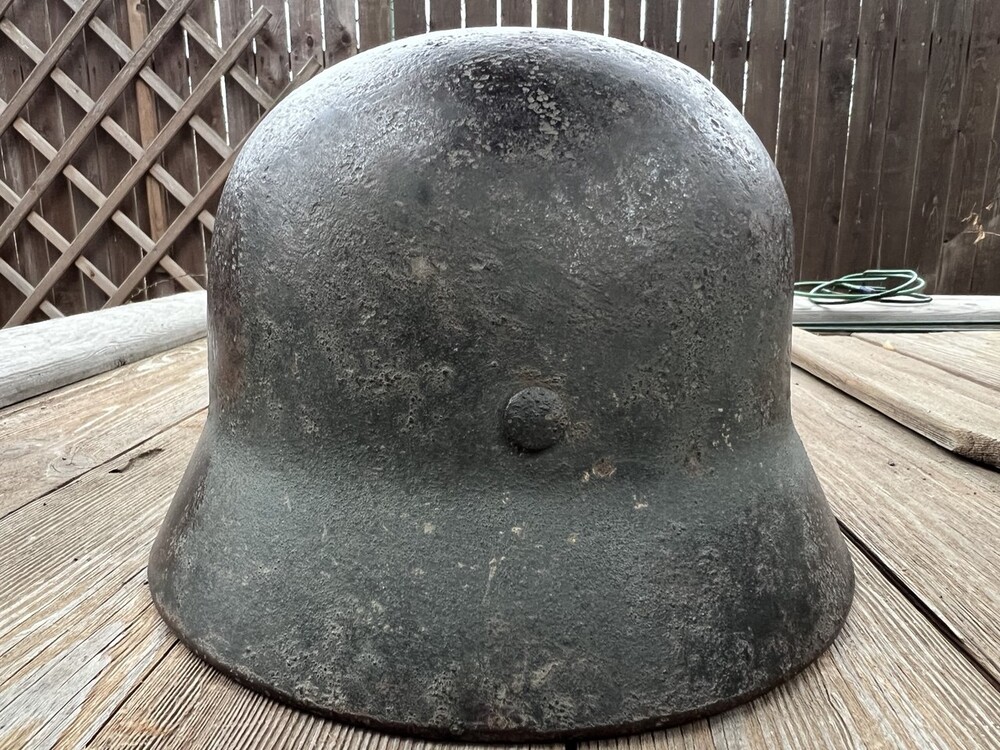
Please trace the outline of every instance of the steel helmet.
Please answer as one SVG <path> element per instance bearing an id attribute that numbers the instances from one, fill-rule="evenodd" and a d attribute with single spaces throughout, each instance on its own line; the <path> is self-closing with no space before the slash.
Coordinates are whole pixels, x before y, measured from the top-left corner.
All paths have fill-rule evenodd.
<path id="1" fill-rule="evenodd" d="M 205 430 L 151 553 L 149 580 L 155 605 L 188 646 L 224 672 L 272 696 L 338 718 L 423 736 L 515 740 L 604 735 L 665 725 L 728 708 L 777 685 L 812 661 L 834 639 L 849 609 L 854 579 L 849 554 L 789 416 L 789 353 L 792 232 L 788 202 L 773 162 L 740 114 L 702 77 L 674 60 L 623 42 L 564 30 L 472 30 L 430 34 L 389 44 L 337 65 L 295 91 L 266 117 L 241 152 L 221 198 L 209 267 L 210 406 Z"/>

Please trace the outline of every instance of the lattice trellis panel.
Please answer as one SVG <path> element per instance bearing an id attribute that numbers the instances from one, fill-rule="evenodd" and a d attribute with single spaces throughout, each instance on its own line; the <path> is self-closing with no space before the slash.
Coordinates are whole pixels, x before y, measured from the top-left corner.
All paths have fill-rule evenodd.
<path id="1" fill-rule="evenodd" d="M 322 69 L 321 54 L 300 60 L 291 83 L 287 74 L 267 82 L 256 73 L 253 47 L 267 45 L 271 8 L 221 15 L 213 0 L 149 0 L 0 0 L 0 153 L 4 169 L 0 177 L 0 320 L 7 326 L 185 289 L 202 289 L 204 274 L 204 250 L 213 228 L 215 202 L 235 158 L 256 122 L 288 91 Z"/>

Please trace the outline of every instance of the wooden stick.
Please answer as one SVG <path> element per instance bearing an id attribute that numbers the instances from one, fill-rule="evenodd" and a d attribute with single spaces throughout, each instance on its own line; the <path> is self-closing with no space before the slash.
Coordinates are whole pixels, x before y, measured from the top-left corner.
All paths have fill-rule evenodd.
<path id="1" fill-rule="evenodd" d="M 42 135 L 21 117 L 14 121 L 14 129 L 45 158 L 51 160 L 57 151 Z M 63 172 L 64 176 L 98 207 L 107 200 L 103 192 L 75 167 L 67 166 Z M 121 228 L 147 253 L 153 249 L 155 242 L 125 214 L 118 210 L 112 217 L 112 221 Z M 187 271 L 171 258 L 164 258 L 160 265 L 186 289 L 190 291 L 198 291 L 202 289 L 201 285 L 191 278 Z M 32 211 L 27 220 L 34 226 L 62 252 L 70 245 L 67 241 L 36 213 Z M 98 284 L 106 294 L 110 295 L 117 289 L 116 285 L 99 272 L 87 259 L 81 257 L 75 262 L 81 271 Z M 31 217 L 37 217 L 49 229 L 59 237 L 63 244 L 49 236 Z M 3 197 L 13 206 L 21 199 L 12 189 L 8 188 L 14 200 L 9 200 L 7 194 Z M 0 108 L 4 101 L 0 98 Z"/>
<path id="2" fill-rule="evenodd" d="M 103 0 L 86 0 L 59 33 L 43 57 L 31 71 L 14 94 L 6 107 L 0 113 L 0 133 L 6 131 L 37 89 L 46 79 L 60 58 L 82 29 L 93 16 Z"/>
<path id="3" fill-rule="evenodd" d="M 156 243 L 156 247 L 139 262 L 104 306 L 108 308 L 125 302 L 132 291 L 155 264 L 160 261 L 190 222 L 193 214 L 222 187 L 242 147 L 253 131 L 251 130 L 241 140 L 233 150 L 232 154 L 223 162 L 201 188 L 195 198 L 176 218 L 167 231 Z M 322 66 L 315 58 L 311 58 L 302 68 L 276 99 L 275 104 L 320 70 Z"/>
<path id="4" fill-rule="evenodd" d="M 80 147 L 151 55 L 159 43 L 175 24 L 194 0 L 178 0 L 160 20 L 129 62 L 123 67 L 96 101 L 93 108 L 83 118 L 61 147 L 56 156 L 38 175 L 19 203 L 0 225 L 0 246 L 6 241 L 39 200 L 46 189 L 75 155 Z M 41 299 L 34 292 L 29 299 Z M 67 255 L 56 260 L 57 267 Z M 31 310 L 25 311 L 23 319 Z"/>
<path id="5" fill-rule="evenodd" d="M 105 203 L 101 205 L 73 241 L 65 254 L 59 257 L 40 281 L 33 292 L 14 313 L 4 326 L 9 327 L 23 322 L 65 271 L 82 252 L 98 230 L 111 216 L 125 196 L 145 173 L 174 136 L 187 122 L 207 94 L 217 86 L 219 77 L 229 69 L 252 39 L 267 22 L 271 15 L 269 11 L 261 8 L 241 31 L 223 57 L 212 66 L 205 76 L 194 88 L 184 105 L 177 111 L 111 193 Z M 177 7 L 186 6 L 191 0 L 180 0 Z"/>
<path id="6" fill-rule="evenodd" d="M 63 91 L 85 111 L 90 111 L 94 105 L 94 100 L 72 80 L 70 76 L 57 67 L 52 73 L 51 78 Z M 110 117 L 104 117 L 101 121 L 101 127 L 118 143 L 136 159 L 141 157 L 144 149 L 129 133 Z M 187 205 L 193 198 L 192 194 L 160 164 L 154 164 L 149 172 L 183 205 Z M 7 20 L 0 20 L 0 30 L 34 61 L 40 60 L 44 53 L 25 35 Z M 214 216 L 206 210 L 197 217 L 210 232 L 214 230 Z M 170 94 L 177 99 L 176 109 L 183 103 L 182 99 L 170 90 Z M 92 19 L 92 25 L 99 23 L 99 19 Z M 143 73 L 150 69 L 144 68 Z"/>
<path id="7" fill-rule="evenodd" d="M 4 260 L 0 259 L 0 275 L 6 279 L 26 297 L 30 295 L 34 288 L 20 273 Z M 60 318 L 64 317 L 62 312 L 57 309 L 50 301 L 45 301 L 40 304 L 40 308 L 49 318 Z"/>

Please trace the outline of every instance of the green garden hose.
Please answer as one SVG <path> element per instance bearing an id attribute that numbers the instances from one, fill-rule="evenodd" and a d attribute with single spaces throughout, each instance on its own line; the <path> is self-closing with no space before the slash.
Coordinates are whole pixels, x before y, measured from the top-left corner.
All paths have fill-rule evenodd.
<path id="1" fill-rule="evenodd" d="M 806 281 L 796 282 L 794 286 L 796 296 L 803 297 L 817 304 L 826 305 L 850 304 L 859 302 L 872 301 L 901 304 L 923 304 L 931 301 L 931 296 L 921 293 L 927 284 L 915 271 L 907 269 L 871 269 L 862 272 L 850 274 L 828 281 Z"/>

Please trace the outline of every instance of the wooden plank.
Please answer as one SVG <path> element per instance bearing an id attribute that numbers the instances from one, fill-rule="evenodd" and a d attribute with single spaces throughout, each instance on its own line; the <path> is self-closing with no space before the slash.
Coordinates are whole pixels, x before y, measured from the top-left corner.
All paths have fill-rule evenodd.
<path id="1" fill-rule="evenodd" d="M 662 731 L 597 742 L 581 742 L 579 750 L 691 750 L 695 748 L 726 750 L 804 750 L 852 748 L 991 748 L 999 737 L 996 719 L 998 693 L 860 554 L 854 554 L 857 588 L 853 609 L 844 628 L 832 647 L 800 675 L 751 703 L 710 718 Z M 159 678 L 156 669 L 150 679 Z"/>
<path id="2" fill-rule="evenodd" d="M 308 60 L 317 57 L 322 61 L 322 48 L 323 28 L 321 14 L 321 6 L 322 0 L 299 0 L 288 4 L 288 17 L 290 44 L 290 62 L 292 72 L 297 71 L 303 67 Z"/>
<path id="3" fill-rule="evenodd" d="M 915 331 L 950 330 L 963 325 L 996 328 L 1000 327 L 1000 299 L 994 296 L 950 295 L 936 295 L 930 303 L 918 305 L 903 305 L 874 302 L 864 302 L 845 305 L 819 305 L 801 297 L 795 297 L 793 307 L 793 324 L 807 328 L 847 331 L 866 329 L 871 330 L 879 326 L 887 326 L 881 330 L 892 330 L 902 327 L 910 327 Z"/>
<path id="4" fill-rule="evenodd" d="M 572 9 L 572 29 L 599 34 L 604 34 L 604 0 L 573 0 Z"/>
<path id="5" fill-rule="evenodd" d="M 327 67 L 347 59 L 357 53 L 356 11 L 353 0 L 322 0 L 324 9 L 324 37 L 325 41 L 324 62 Z"/>
<path id="6" fill-rule="evenodd" d="M 892 80 L 881 172 L 875 206 L 877 224 L 873 259 L 878 268 L 899 268 L 905 265 L 907 232 L 918 153 L 916 146 L 919 138 L 933 16 L 936 0 L 909 0 L 900 3 Z"/>
<path id="7" fill-rule="evenodd" d="M 163 127 L 153 141 L 91 218 L 62 256 L 58 258 L 37 286 L 34 292 L 25 300 L 6 325 L 15 325 L 23 321 L 38 303 L 54 282 L 84 249 L 96 230 L 110 217 L 118 203 L 134 184 L 144 174 L 177 132 L 185 125 L 187 120 L 216 83 L 218 77 L 228 69 L 250 39 L 266 22 L 268 15 L 264 10 L 257 12 L 251 22 L 238 36 L 225 55 L 214 64 L 203 80 L 194 87 L 188 99 Z"/>
<path id="8" fill-rule="evenodd" d="M 391 40 L 390 5 L 382 0 L 359 0 L 359 25 L 360 29 L 359 38 L 360 49 L 365 50 L 381 45 Z"/>
<path id="9" fill-rule="evenodd" d="M 5 276 L 21 293 L 25 293 L 24 286 L 16 280 L 19 279 L 30 288 L 24 296 L 30 295 L 30 290 L 44 275 L 54 256 L 44 239 L 28 227 L 21 224 L 20 220 L 7 226 L 12 230 L 0 238 L 0 247 L 9 242 L 11 246 L 10 260 L 19 273 L 17 277 L 5 272 Z M 21 196 L 29 189 L 45 165 L 39 163 L 33 150 L 14 133 L 8 130 L 0 132 L 0 145 L 4 158 L 4 180 Z M 5 101 L 15 94 L 22 80 L 29 75 L 32 67 L 15 48 L 4 40 L 0 40 L 0 95 Z M 12 24 L 12 18 L 24 26 L 37 16 L 34 0 L 17 0 L 9 10 L 11 19 L 4 18 L 3 23 Z M 50 296 L 46 301 L 54 308 L 54 299 Z M 11 218 L 10 211 L 5 211 L 5 222 Z"/>
<path id="10" fill-rule="evenodd" d="M 774 158 L 777 134 L 779 107 L 782 82 L 782 65 L 784 57 L 784 36 L 785 0 L 755 0 L 751 19 L 748 58 L 746 103 L 743 113 L 770 155 Z"/>
<path id="11" fill-rule="evenodd" d="M 1000 331 L 984 331 L 980 332 L 952 332 L 909 334 L 885 333 L 857 333 L 854 337 L 913 358 L 926 362 L 940 369 L 996 390 L 1000 390 Z"/>
<path id="12" fill-rule="evenodd" d="M 641 12 L 642 8 L 640 0 L 610 0 L 608 8 L 608 34 L 613 37 L 637 44 L 641 42 Z"/>
<path id="13" fill-rule="evenodd" d="M 112 191 L 131 166 L 130 155 L 101 129 L 96 127 L 72 161 L 105 195 Z M 141 249 L 114 222 L 109 222 L 95 231 L 87 256 L 112 282 L 120 283 L 141 256 Z M 85 89 L 94 101 L 112 84 L 121 67 L 121 62 L 114 50 L 102 42 L 91 27 L 83 31 L 85 59 L 82 64 L 88 74 Z M 117 123 L 135 140 L 140 138 L 135 89 L 136 78 L 122 89 L 122 94 L 107 111 L 106 117 Z M 131 0 L 112 0 L 104 3 L 95 17 L 122 37 L 129 38 L 127 6 Z M 139 214 L 136 194 L 134 189 L 125 192 L 117 209 L 138 225 L 149 226 Z M 99 309 L 108 296 L 87 283 L 84 288 L 87 310 Z M 160 268 L 158 278 L 171 294 L 178 288 Z M 82 229 L 91 214 L 81 214 L 79 224 Z M 138 298 L 145 299 L 145 287 Z"/>
<path id="14" fill-rule="evenodd" d="M 430 27 L 432 31 L 462 28 L 462 0 L 432 0 L 430 4 Z"/>
<path id="15" fill-rule="evenodd" d="M 0 331 L 0 348 L 8 354 L 0 363 L 0 408 L 204 337 L 206 332 L 205 293 L 192 292 L 125 306 L 112 310 L 92 312 Z"/>
<path id="16" fill-rule="evenodd" d="M 58 176 L 76 153 L 78 148 L 108 111 L 152 53 L 155 47 L 193 0 L 177 0 L 176 4 L 168 11 L 135 53 L 130 61 L 123 66 L 114 80 L 94 103 L 93 108 L 87 113 L 62 146 L 56 156 L 39 174 L 18 205 L 0 225 L 0 242 L 4 241 L 28 214 L 49 184 Z"/>
<path id="17" fill-rule="evenodd" d="M 491 26 L 497 26 L 497 0 L 466 0 L 466 27 Z"/>
<path id="18" fill-rule="evenodd" d="M 502 0 L 501 7 L 501 26 L 508 26 L 531 27 L 532 5 L 531 0 Z"/>
<path id="19" fill-rule="evenodd" d="M 1000 392 L 960 378 L 925 363 L 850 337 L 816 335 L 794 328 L 792 340 L 792 360 L 795 364 L 951 451 L 975 461 L 1000 467 Z"/>
<path id="20" fill-rule="evenodd" d="M 22 509 L 0 522 L 1 556 L 8 583 L 0 597 L 0 635 L 5 646 L 0 656 L 0 727 L 34 747 L 81 745 L 89 740 L 174 643 L 174 637 L 155 612 L 147 591 L 144 570 L 151 542 L 200 433 L 205 415 L 203 411 Z"/>
<path id="21" fill-rule="evenodd" d="M 716 36 L 712 82 L 733 104 L 738 110 L 743 111 L 744 81 L 747 63 L 747 47 L 750 0 L 719 0 L 717 9 Z"/>
<path id="22" fill-rule="evenodd" d="M 905 266 L 916 270 L 927 280 L 929 291 L 938 291 L 937 274 L 944 241 L 945 217 L 948 201 L 949 180 L 955 155 L 957 130 L 961 109 L 961 100 L 972 21 L 974 0 L 952 0 L 948 2 L 939 2 L 935 12 L 933 34 L 926 80 L 919 144 L 915 146 L 919 152 L 908 219 Z"/>
<path id="23" fill-rule="evenodd" d="M 713 50 L 713 33 L 714 3 L 685 0 L 680 7 L 680 28 L 678 50 L 678 59 L 710 79 Z"/>
<path id="24" fill-rule="evenodd" d="M 234 82 L 226 85 L 226 106 L 228 117 L 229 142 L 237 142 L 254 127 L 262 113 L 262 109 L 270 105 L 271 97 L 256 83 L 256 65 L 253 49 L 247 49 L 237 61 L 232 70 Z M 237 33 L 249 21 L 252 12 L 250 4 L 245 2 L 220 2 L 219 7 L 220 16 L 219 20 L 221 48 L 209 35 L 207 39 L 192 31 L 191 25 L 184 25 L 185 30 L 204 48 L 211 50 L 216 59 L 223 49 L 229 46 Z"/>
<path id="25" fill-rule="evenodd" d="M 838 3 L 829 2 L 825 4 L 822 16 L 822 40 L 811 152 L 805 157 L 810 160 L 802 239 L 800 274 L 804 279 L 825 279 L 862 269 L 840 269 L 835 266 L 838 227 L 840 220 L 844 175 L 844 157 L 847 144 L 852 85 L 859 28 L 860 0 L 844 0 Z"/>
<path id="26" fill-rule="evenodd" d="M 0 515 L 4 516 L 180 421 L 207 406 L 206 347 L 203 341 L 165 352 L 4 409 L 0 414 Z"/>
<path id="27" fill-rule="evenodd" d="M 822 16 L 823 0 L 789 0 L 788 34 L 785 67 L 782 84 L 781 105 L 775 158 L 791 205 L 794 228 L 795 266 L 797 276 L 805 251 L 803 242 L 814 124 L 819 75 L 821 27 L 815 20 Z"/>
<path id="28" fill-rule="evenodd" d="M 901 588 L 975 664 L 1000 685 L 1000 587 L 995 586 L 1000 572 L 1000 558 L 994 553 L 1000 533 L 1000 513 L 996 502 L 1000 489 L 1000 473 L 956 459 L 953 455 L 797 369 L 792 375 L 794 419 L 837 516 L 855 538 L 882 562 Z"/>
<path id="29" fill-rule="evenodd" d="M 272 97 L 285 86 L 290 78 L 289 57 L 287 38 L 288 27 L 283 0 L 252 0 L 252 7 L 255 12 L 263 9 L 271 13 L 270 20 L 255 39 L 255 68 L 260 86 Z"/>
<path id="30" fill-rule="evenodd" d="M 859 42 L 845 162 L 840 214 L 837 230 L 836 268 L 861 271 L 875 266 L 875 241 L 879 220 L 876 203 L 880 185 L 889 107 L 899 5 L 899 0 L 872 0 L 862 4 L 862 13 L 859 24 Z"/>
<path id="31" fill-rule="evenodd" d="M 394 39 L 399 39 L 415 35 L 426 33 L 426 20 L 424 0 L 394 0 L 393 6 L 394 10 Z"/>
<path id="32" fill-rule="evenodd" d="M 567 0 L 537 0 L 537 23 L 539 27 L 566 29 L 568 25 Z"/>
<path id="33" fill-rule="evenodd" d="M 62 144 L 68 131 L 64 108 L 74 109 L 72 104 L 64 100 L 54 83 L 48 77 L 38 88 L 32 100 L 25 109 L 25 118 L 15 118 L 14 123 L 29 121 L 51 143 Z M 36 208 L 38 216 L 52 229 L 63 237 L 74 237 L 78 227 L 75 215 L 75 191 L 66 181 L 57 179 L 50 186 Z M 21 28 L 32 38 L 38 38 L 41 45 L 48 49 L 60 30 L 64 28 L 70 19 L 62 17 L 59 6 L 44 5 L 44 11 L 37 10 L 24 18 Z M 81 274 L 67 273 L 53 289 L 52 300 L 66 315 L 82 312 L 86 309 L 84 296 L 87 283 L 84 278 L 94 278 L 81 270 Z M 63 54 L 64 58 L 78 54 L 83 39 L 77 38 Z M 49 244 L 48 255 L 50 260 L 60 251 L 44 231 L 39 230 Z M 32 213 L 25 220 L 37 229 Z"/>
<path id="34" fill-rule="evenodd" d="M 975 284 L 976 292 L 983 293 L 984 287 L 975 282 L 992 278 L 989 274 L 1000 275 L 1000 270 L 988 267 L 976 268 L 976 258 L 980 248 L 988 255 L 994 243 L 989 235 L 980 238 L 981 223 L 984 218 L 988 221 L 993 212 L 986 208 L 993 199 L 992 185 L 987 184 L 991 161 L 996 164 L 994 132 L 996 126 L 1000 91 L 996 84 L 1000 77 L 1000 3 L 978 2 L 972 6 L 973 22 L 962 91 L 958 128 L 955 138 L 955 157 L 952 164 L 948 205 L 945 214 L 944 242 L 938 269 L 938 291 L 956 294 L 971 293 Z M 984 293 L 997 293 L 996 288 Z"/>

